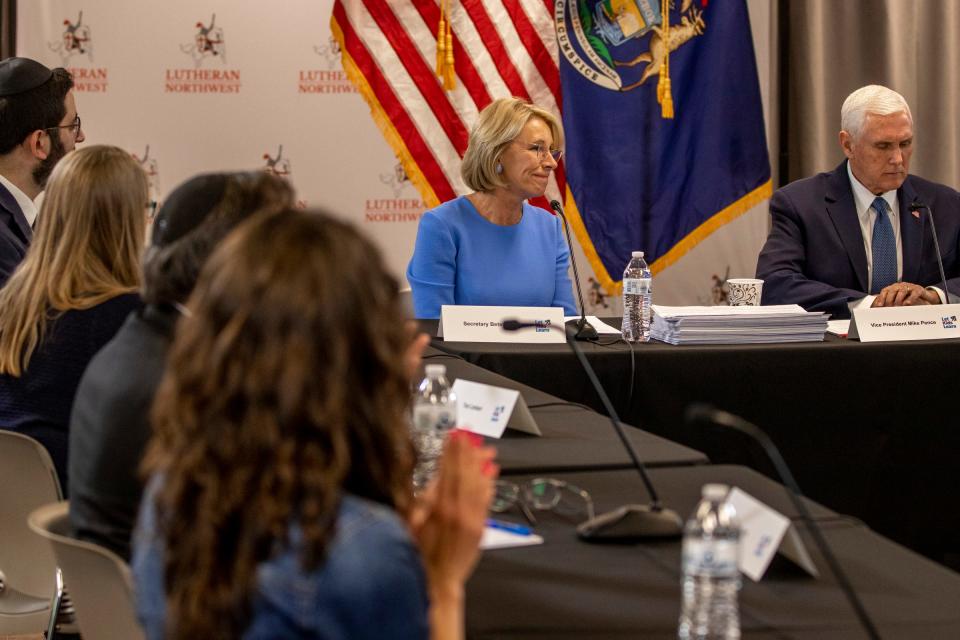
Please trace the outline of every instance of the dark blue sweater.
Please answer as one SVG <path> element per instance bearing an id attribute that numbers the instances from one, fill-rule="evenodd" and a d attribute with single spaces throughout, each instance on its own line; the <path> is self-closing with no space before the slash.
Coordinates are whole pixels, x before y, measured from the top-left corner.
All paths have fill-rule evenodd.
<path id="1" fill-rule="evenodd" d="M 138 294 L 123 294 L 89 309 L 67 311 L 49 324 L 44 339 L 32 355 L 27 368 L 19 378 L 8 375 L 0 375 L 0 427 L 30 436 L 42 443 L 50 453 L 66 496 L 68 433 L 71 408 L 79 381 L 90 360 L 116 333 L 129 313 L 141 305 Z"/>

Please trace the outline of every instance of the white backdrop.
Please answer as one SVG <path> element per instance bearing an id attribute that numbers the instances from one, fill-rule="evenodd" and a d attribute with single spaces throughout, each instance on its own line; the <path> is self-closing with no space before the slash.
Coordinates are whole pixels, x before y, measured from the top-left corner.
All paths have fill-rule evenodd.
<path id="1" fill-rule="evenodd" d="M 108 143 L 123 147 L 140 159 L 151 174 L 158 199 L 183 180 L 202 171 L 272 169 L 290 178 L 303 205 L 322 207 L 356 222 L 379 244 L 392 271 L 401 279 L 412 249 L 423 203 L 375 126 L 364 101 L 346 79 L 328 26 L 333 0 L 289 0 L 270 2 L 231 0 L 29 0 L 18 3 L 17 54 L 70 69 L 75 75 L 78 107 L 88 143 Z M 712 297 L 712 275 L 750 276 L 766 229 L 765 205 L 716 232 L 677 263 L 656 276 L 655 297 L 664 304 L 707 302 Z M 770 8 L 763 0 L 751 0 L 763 95 L 769 96 Z M 617 310 L 617 302 L 596 296 L 593 307 Z M 581 259 L 581 268 L 589 278 L 589 265 Z"/>

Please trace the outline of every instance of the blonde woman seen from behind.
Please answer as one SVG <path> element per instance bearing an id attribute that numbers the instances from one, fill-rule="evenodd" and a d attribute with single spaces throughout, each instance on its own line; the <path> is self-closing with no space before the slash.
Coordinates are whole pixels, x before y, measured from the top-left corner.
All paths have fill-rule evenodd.
<path id="1" fill-rule="evenodd" d="M 108 146 L 93 146 L 71 152 L 55 168 L 49 180 L 33 241 L 25 257 L 0 293 L 0 427 L 29 435 L 40 441 L 50 452 L 65 492 L 69 415 L 77 384 L 89 360 L 116 333 L 127 314 L 139 306 L 140 262 L 145 231 L 148 191 L 146 174 L 125 150 Z"/>

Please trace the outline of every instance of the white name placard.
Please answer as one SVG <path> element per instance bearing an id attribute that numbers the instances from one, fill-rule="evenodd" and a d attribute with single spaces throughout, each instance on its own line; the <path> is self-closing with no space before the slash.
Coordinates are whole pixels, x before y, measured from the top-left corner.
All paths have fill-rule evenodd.
<path id="1" fill-rule="evenodd" d="M 926 305 L 906 307 L 892 307 L 853 309 L 848 338 L 856 338 L 863 342 L 925 340 L 960 338 L 960 303 L 947 305 Z"/>
<path id="2" fill-rule="evenodd" d="M 458 378 L 452 387 L 457 397 L 458 412 L 457 417 L 458 427 L 487 437 L 500 438 L 507 427 L 516 430 L 539 436 L 541 433 L 523 398 L 518 391 L 474 382 Z"/>
<path id="3" fill-rule="evenodd" d="M 734 507 L 741 525 L 739 565 L 740 571 L 754 581 L 761 580 L 774 556 L 778 551 L 814 577 L 818 577 L 819 573 L 795 528 L 787 517 L 772 509 L 735 486 L 725 501 Z"/>
<path id="4" fill-rule="evenodd" d="M 438 336 L 447 341 L 517 343 L 565 343 L 563 308 L 557 307 L 519 307 L 443 305 L 441 309 L 441 317 Z M 505 319 L 514 319 L 523 322 L 536 322 L 537 326 L 510 332 L 503 330 L 502 325 Z"/>

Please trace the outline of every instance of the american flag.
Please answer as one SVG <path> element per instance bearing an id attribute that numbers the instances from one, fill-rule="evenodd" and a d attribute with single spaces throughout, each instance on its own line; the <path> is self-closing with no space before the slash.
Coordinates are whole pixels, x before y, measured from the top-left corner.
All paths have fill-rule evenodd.
<path id="1" fill-rule="evenodd" d="M 550 0 L 335 0 L 330 29 L 340 45 L 343 68 L 369 104 L 375 120 L 427 205 L 431 207 L 469 191 L 460 176 L 460 163 L 467 146 L 469 131 L 482 109 L 496 98 L 511 96 L 527 99 L 560 117 L 561 95 L 556 32 L 554 26 L 554 3 Z M 452 45 L 456 85 L 447 91 L 436 71 L 437 39 L 442 9 L 452 29 Z M 547 198 L 558 198 L 566 191 L 562 165 L 547 188 Z M 534 203 L 549 208 L 545 200 Z"/>

